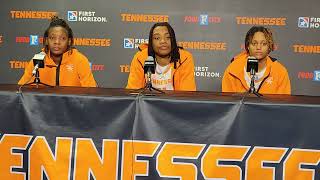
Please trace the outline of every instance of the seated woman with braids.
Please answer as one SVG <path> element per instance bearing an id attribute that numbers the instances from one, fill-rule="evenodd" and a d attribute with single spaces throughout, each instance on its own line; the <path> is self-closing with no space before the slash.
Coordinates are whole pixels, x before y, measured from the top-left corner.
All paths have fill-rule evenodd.
<path id="1" fill-rule="evenodd" d="M 65 20 L 61 19 L 54 15 L 51 20 L 49 27 L 45 31 L 43 39 L 43 50 L 46 54 L 44 59 L 45 67 L 43 68 L 39 68 L 39 76 L 42 83 L 52 86 L 68 86 L 91 87 L 97 87 L 96 82 L 91 71 L 89 62 L 85 55 L 81 53 L 73 47 L 74 38 L 73 37 L 73 32 Z M 32 59 L 26 67 L 24 74 L 21 78 L 18 83 L 20 85 L 29 83 L 34 81 L 32 74 L 34 67 Z"/>
<path id="2" fill-rule="evenodd" d="M 130 68 L 130 73 L 128 78 L 127 89 L 139 89 L 145 87 L 146 83 L 146 78 L 144 72 L 144 65 L 146 60 L 148 56 L 152 56 L 154 60 L 155 68 L 155 74 L 151 74 L 152 87 L 163 90 L 186 91 L 196 91 L 196 86 L 194 74 L 194 64 L 193 57 L 191 53 L 183 49 L 178 47 L 174 31 L 170 24 L 166 22 L 161 22 L 153 25 L 149 33 L 149 43 L 140 45 L 139 48 L 140 51 L 136 53 L 132 60 Z"/>
<path id="3" fill-rule="evenodd" d="M 263 94 L 291 94 L 291 88 L 289 76 L 287 70 L 277 59 L 270 56 L 269 54 L 275 49 L 273 37 L 272 33 L 270 29 L 262 26 L 253 26 L 247 33 L 245 39 L 245 51 L 234 57 L 232 61 L 228 66 L 224 73 L 222 81 L 222 92 L 230 92 L 239 93 L 248 91 L 250 87 L 251 79 L 253 79 L 254 83 L 254 88 L 258 93 Z M 249 56 L 256 58 L 258 61 L 258 70 L 255 77 L 251 77 L 249 72 L 246 71 L 247 67 L 247 63 Z"/>

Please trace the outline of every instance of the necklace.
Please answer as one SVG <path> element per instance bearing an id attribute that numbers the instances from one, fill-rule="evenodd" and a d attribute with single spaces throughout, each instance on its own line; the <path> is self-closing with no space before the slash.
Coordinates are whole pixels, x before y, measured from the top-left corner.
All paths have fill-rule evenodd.
<path id="1" fill-rule="evenodd" d="M 165 66 L 161 66 L 157 63 L 156 69 L 156 73 L 159 78 L 160 79 L 164 79 L 166 74 L 170 69 L 171 65 L 170 67 L 170 64 L 169 64 Z"/>

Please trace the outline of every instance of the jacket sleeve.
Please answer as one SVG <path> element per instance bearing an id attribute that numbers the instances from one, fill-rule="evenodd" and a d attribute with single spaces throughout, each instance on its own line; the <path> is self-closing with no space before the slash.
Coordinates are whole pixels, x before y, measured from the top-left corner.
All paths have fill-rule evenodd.
<path id="1" fill-rule="evenodd" d="M 232 77 L 229 73 L 229 66 L 228 66 L 224 73 L 222 81 L 222 92 L 234 92 L 234 89 L 232 87 Z"/>
<path id="2" fill-rule="evenodd" d="M 277 94 L 286 94 L 291 95 L 291 86 L 289 77 L 288 73 L 286 69 L 284 69 L 282 73 L 281 74 L 281 75 L 278 88 L 277 89 Z"/>
<path id="3" fill-rule="evenodd" d="M 79 56 L 79 66 L 78 73 L 80 81 L 81 87 L 97 87 L 97 85 L 91 70 L 90 67 L 90 65 L 88 59 L 83 55 Z"/>
<path id="4" fill-rule="evenodd" d="M 141 52 L 139 52 L 137 53 L 136 53 L 132 60 L 130 67 L 130 71 L 128 79 L 126 88 L 129 89 L 139 89 L 144 87 L 145 85 L 145 78 L 144 73 L 143 66 L 139 60 L 139 54 Z"/>
<path id="5" fill-rule="evenodd" d="M 193 56 L 190 54 L 188 54 L 187 58 L 179 67 L 179 74 L 179 80 L 178 84 L 174 84 L 175 88 L 175 90 L 188 91 L 196 91 L 196 85 L 194 73 L 195 73 L 194 68 L 194 63 Z M 174 78 L 178 78 L 178 77 L 174 77 Z"/>
<path id="6" fill-rule="evenodd" d="M 30 60 L 28 64 L 25 68 L 25 70 L 23 75 L 18 82 L 18 85 L 21 85 L 33 82 L 34 78 L 32 76 L 32 72 L 34 67 L 33 64 L 33 60 Z"/>

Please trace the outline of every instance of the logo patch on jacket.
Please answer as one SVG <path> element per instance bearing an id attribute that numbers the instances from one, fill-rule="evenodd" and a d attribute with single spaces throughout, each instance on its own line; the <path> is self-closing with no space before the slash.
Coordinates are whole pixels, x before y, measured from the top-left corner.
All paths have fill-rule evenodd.
<path id="1" fill-rule="evenodd" d="M 269 77 L 266 79 L 266 83 L 269 85 L 271 85 L 273 82 L 273 77 Z"/>
<path id="2" fill-rule="evenodd" d="M 66 66 L 66 70 L 70 72 L 72 72 L 74 69 L 74 65 L 72 64 L 67 64 Z"/>

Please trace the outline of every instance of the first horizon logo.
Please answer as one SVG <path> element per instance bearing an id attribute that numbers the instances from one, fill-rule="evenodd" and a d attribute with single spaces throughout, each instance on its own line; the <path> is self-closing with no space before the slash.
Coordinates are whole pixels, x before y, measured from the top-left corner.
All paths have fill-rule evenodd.
<path id="1" fill-rule="evenodd" d="M 144 39 L 132 38 L 124 38 L 123 45 L 123 47 L 127 49 L 131 49 L 138 48 L 140 44 L 147 43 L 148 43 L 148 39 Z"/>
<path id="2" fill-rule="evenodd" d="M 68 21 L 76 21 L 78 20 L 77 16 L 78 17 L 77 13 L 78 15 L 77 11 L 68 11 L 67 15 L 68 17 Z"/>
<path id="3" fill-rule="evenodd" d="M 319 29 L 320 27 L 320 18 L 312 17 L 299 17 L 298 20 L 298 26 L 299 28 L 303 28 L 308 29 L 306 28 L 315 29 Z"/>
<path id="4" fill-rule="evenodd" d="M 94 11 L 67 11 L 67 13 L 68 21 L 73 22 L 107 22 L 107 18 L 105 17 L 96 16 L 96 12 Z"/>

